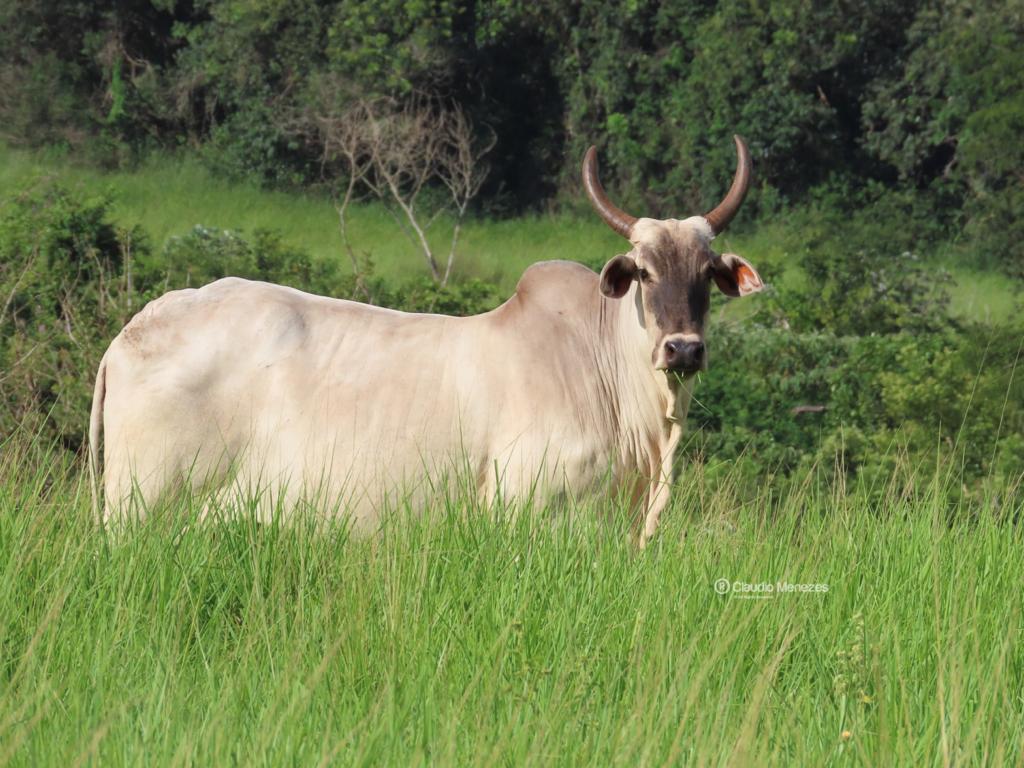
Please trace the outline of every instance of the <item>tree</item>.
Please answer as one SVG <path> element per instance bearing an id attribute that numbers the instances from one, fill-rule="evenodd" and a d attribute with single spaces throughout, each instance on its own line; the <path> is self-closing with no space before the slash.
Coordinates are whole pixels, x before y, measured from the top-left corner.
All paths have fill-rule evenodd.
<path id="1" fill-rule="evenodd" d="M 463 222 L 469 206 L 485 181 L 488 169 L 483 159 L 496 144 L 493 132 L 480 141 L 465 111 L 458 104 L 446 105 L 439 99 L 418 92 L 403 99 L 358 97 L 338 105 L 336 98 L 322 100 L 297 123 L 319 143 L 323 169 L 337 168 L 344 182 L 337 204 L 342 237 L 355 270 L 361 266 L 348 237 L 347 211 L 357 194 L 364 189 L 386 205 L 406 235 L 422 255 L 433 280 L 444 287 L 450 279 Z M 455 219 L 446 256 L 439 255 L 427 236 L 432 224 L 446 211 Z M 441 194 L 423 194 L 430 188 Z"/>

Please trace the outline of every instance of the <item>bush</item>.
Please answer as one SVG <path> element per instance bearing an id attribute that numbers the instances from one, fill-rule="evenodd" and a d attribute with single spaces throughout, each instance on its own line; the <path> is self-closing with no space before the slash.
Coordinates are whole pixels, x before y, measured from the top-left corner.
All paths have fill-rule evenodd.
<path id="1" fill-rule="evenodd" d="M 117 230 L 107 219 L 109 201 L 103 198 L 87 198 L 61 186 L 42 186 L 19 194 L 0 210 L 0 296 L 6 298 L 0 310 L 0 432 L 8 434 L 18 426 L 57 439 L 73 450 L 82 442 L 92 390 L 92 374 L 103 346 L 129 317 L 134 307 L 123 269 L 126 253 L 144 254 L 148 248 L 146 238 L 138 231 Z"/>
<path id="2" fill-rule="evenodd" d="M 891 478 L 895 463 L 921 461 L 933 467 L 937 441 L 958 455 L 965 482 L 1015 480 L 1024 468 L 1024 377 L 1017 375 L 1023 328 L 997 329 L 979 325 L 924 334 L 904 333 L 861 337 L 767 328 L 721 329 L 712 340 L 711 373 L 698 384 L 688 420 L 691 433 L 686 454 L 704 458 L 712 469 L 744 479 L 750 488 L 765 476 L 789 474 L 815 465 L 830 472 L 838 465 L 844 474 Z M 820 412 L 794 412 L 795 407 L 825 406 Z"/>
<path id="3" fill-rule="evenodd" d="M 314 261 L 308 253 L 286 245 L 278 234 L 265 230 L 255 230 L 249 239 L 237 231 L 196 226 L 186 235 L 172 238 L 166 245 L 159 261 L 154 262 L 146 276 L 146 283 L 156 286 L 162 283 L 179 287 L 198 287 L 226 276 L 232 276 L 278 283 L 320 294 L 347 297 L 353 292 L 352 277 L 342 276 L 333 262 Z"/>
<path id="4" fill-rule="evenodd" d="M 214 173 L 220 176 L 283 187 L 293 187 L 315 178 L 308 158 L 303 158 L 298 151 L 300 145 L 294 136 L 287 135 L 276 123 L 272 108 L 257 102 L 250 104 L 228 116 L 212 130 L 200 153 L 204 163 Z"/>
<path id="5" fill-rule="evenodd" d="M 452 283 L 442 286 L 432 279 L 424 277 L 391 291 L 382 288 L 376 297 L 377 302 L 385 306 L 409 312 L 422 312 L 462 316 L 474 315 L 491 310 L 499 304 L 502 299 L 495 285 L 475 278 L 459 283 Z"/>
<path id="6" fill-rule="evenodd" d="M 767 302 L 779 322 L 798 332 L 826 329 L 838 335 L 892 334 L 902 331 L 927 333 L 944 329 L 950 322 L 948 313 L 950 274 L 922 257 L 918 249 L 935 233 L 915 224 L 914 214 L 906 209 L 908 201 L 899 194 L 877 191 L 858 195 L 841 186 L 838 190 L 820 190 L 818 203 L 787 215 L 785 228 L 779 232 L 779 244 L 800 271 L 777 283 Z M 845 212 L 835 197 L 853 197 L 853 211 Z"/>

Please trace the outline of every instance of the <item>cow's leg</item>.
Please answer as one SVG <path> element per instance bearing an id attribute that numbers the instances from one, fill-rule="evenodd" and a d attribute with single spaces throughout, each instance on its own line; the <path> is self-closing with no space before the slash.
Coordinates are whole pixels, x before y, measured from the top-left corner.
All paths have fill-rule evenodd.
<path id="1" fill-rule="evenodd" d="M 639 542 L 640 547 L 644 548 L 657 531 L 661 514 L 670 499 L 670 483 L 658 479 L 652 485 L 641 532 Z"/>
<path id="2" fill-rule="evenodd" d="M 659 461 L 652 463 L 652 476 L 639 544 L 642 549 L 655 534 L 659 525 L 661 513 L 670 501 L 672 485 L 675 479 L 676 468 L 675 453 L 683 431 L 679 420 L 673 424 Z"/>
<path id="3" fill-rule="evenodd" d="M 172 485 L 171 479 L 158 463 L 144 460 L 140 462 L 122 449 L 106 451 L 104 466 L 104 508 L 102 521 L 105 527 L 119 527 L 132 519 L 143 520 L 149 509 L 167 494 Z"/>

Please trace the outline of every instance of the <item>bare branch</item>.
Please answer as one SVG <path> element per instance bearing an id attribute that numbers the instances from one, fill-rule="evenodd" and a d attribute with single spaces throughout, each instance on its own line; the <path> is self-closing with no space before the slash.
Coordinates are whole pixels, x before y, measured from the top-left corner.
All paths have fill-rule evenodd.
<path id="1" fill-rule="evenodd" d="M 344 192 L 336 205 L 343 242 L 355 270 L 359 266 L 348 237 L 347 212 L 359 189 L 365 190 L 384 204 L 422 256 L 434 281 L 443 286 L 450 279 L 462 226 L 469 204 L 479 191 L 489 170 L 481 160 L 493 147 L 497 138 L 491 131 L 486 142 L 477 142 L 471 120 L 459 106 L 445 108 L 438 99 L 418 92 L 400 102 L 389 98 L 344 98 L 329 90 L 330 80 L 316 97 L 317 108 L 299 117 L 294 130 L 314 138 L 321 150 L 321 172 L 326 176 L 334 171 L 345 178 Z M 443 271 L 428 236 L 428 230 L 445 210 L 455 216 L 452 234 Z M 434 194 L 423 195 L 431 187 L 446 190 L 448 202 L 439 204 Z"/>

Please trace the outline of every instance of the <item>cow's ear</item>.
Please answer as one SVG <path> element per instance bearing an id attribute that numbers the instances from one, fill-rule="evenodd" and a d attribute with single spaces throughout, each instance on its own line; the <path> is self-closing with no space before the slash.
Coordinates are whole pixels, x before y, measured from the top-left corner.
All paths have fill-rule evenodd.
<path id="1" fill-rule="evenodd" d="M 748 261 L 735 254 L 727 253 L 712 259 L 712 276 L 719 289 L 725 294 L 732 297 L 740 297 L 761 291 L 764 286 L 762 279 L 754 267 Z"/>
<path id="2" fill-rule="evenodd" d="M 607 262 L 600 275 L 600 289 L 602 294 L 610 298 L 622 298 L 628 291 L 631 283 L 637 273 L 637 267 L 634 259 L 627 255 L 618 255 Z"/>

